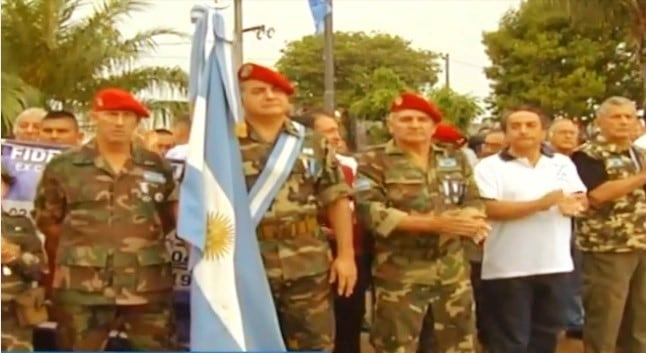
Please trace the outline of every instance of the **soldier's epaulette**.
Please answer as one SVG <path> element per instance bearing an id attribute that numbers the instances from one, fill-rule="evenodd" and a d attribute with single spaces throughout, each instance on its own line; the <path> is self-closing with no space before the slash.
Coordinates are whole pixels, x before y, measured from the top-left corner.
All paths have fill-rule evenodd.
<path id="1" fill-rule="evenodd" d="M 435 143 L 432 146 L 432 150 L 434 155 L 453 156 L 460 156 L 459 149 L 458 150 L 455 146 L 449 145 L 443 145 Z"/>
<path id="2" fill-rule="evenodd" d="M 367 146 L 359 151 L 359 153 L 373 152 L 381 150 L 384 150 L 386 147 L 387 143 L 381 143 L 383 144 L 379 144 Z"/>
<path id="3" fill-rule="evenodd" d="M 76 146 L 71 148 L 70 148 L 63 151 L 59 154 L 53 157 L 48 163 L 48 165 L 52 166 L 69 161 L 75 163 L 79 161 L 84 159 L 85 155 L 83 151 L 83 146 Z"/>

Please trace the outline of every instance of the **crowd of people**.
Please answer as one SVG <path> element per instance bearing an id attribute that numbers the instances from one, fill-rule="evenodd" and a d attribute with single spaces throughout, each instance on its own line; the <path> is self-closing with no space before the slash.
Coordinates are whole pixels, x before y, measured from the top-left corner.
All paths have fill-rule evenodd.
<path id="1" fill-rule="evenodd" d="M 646 352 L 646 152 L 639 145 L 645 134 L 634 103 L 622 97 L 609 97 L 595 112 L 596 133 L 584 139 L 577 124 L 567 118 L 552 119 L 533 106 L 508 107 L 498 127 L 470 137 L 446 122 L 441 109 L 416 92 L 404 92 L 393 101 L 385 123 L 393 139 L 354 153 L 349 150 L 336 116 L 332 112 L 312 111 L 290 118 L 293 83 L 277 71 L 255 64 L 244 64 L 237 73 L 247 129 L 238 133 L 247 189 L 251 189 L 265 169 L 272 171 L 275 141 L 285 134 L 303 139 L 299 157 L 257 228 L 257 237 L 286 347 L 291 350 L 361 353 L 361 338 L 367 306 L 371 309 L 370 342 L 376 353 L 471 353 L 481 350 L 491 353 L 554 353 L 560 332 L 583 341 L 587 353 L 642 353 Z M 57 349 L 104 351 L 112 330 L 125 331 L 133 349 L 147 351 L 177 350 L 171 259 L 164 238 L 176 225 L 179 189 L 166 158 L 184 159 L 188 152 L 190 116 L 177 117 L 172 128 L 142 131 L 139 126 L 149 114 L 145 106 L 125 90 L 110 88 L 96 93 L 89 115 L 96 134 L 85 142 L 76 117 L 69 112 L 28 109 L 14 120 L 14 140 L 71 146 L 46 164 L 38 185 L 31 218 L 2 212 L 2 350 L 32 351 L 33 326 L 48 319 L 56 322 Z M 17 180 L 3 160 L 2 173 L 2 198 Z M 300 125 L 312 132 L 305 137 L 298 133 Z M 44 247 L 36 234 L 44 234 Z"/>

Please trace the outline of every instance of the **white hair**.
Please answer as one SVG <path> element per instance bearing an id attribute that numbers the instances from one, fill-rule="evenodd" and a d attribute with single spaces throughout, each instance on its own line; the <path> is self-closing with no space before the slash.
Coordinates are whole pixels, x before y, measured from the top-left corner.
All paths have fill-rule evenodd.
<path id="1" fill-rule="evenodd" d="M 557 125 L 565 123 L 567 123 L 575 127 L 578 133 L 578 130 L 579 132 L 578 126 L 574 121 L 568 118 L 556 118 L 552 123 L 549 128 L 548 133 L 550 137 L 552 136 Z"/>
<path id="2" fill-rule="evenodd" d="M 610 108 L 615 107 L 629 105 L 633 107 L 636 111 L 636 106 L 635 102 L 627 98 L 619 96 L 614 96 L 609 98 L 608 98 L 602 102 L 602 103 L 596 111 L 596 116 L 597 118 L 606 116 Z"/>
<path id="3" fill-rule="evenodd" d="M 41 108 L 32 107 L 24 110 L 16 117 L 14 124 L 14 134 L 20 120 L 21 120 L 29 116 L 36 116 L 41 120 L 47 115 L 47 111 Z"/>

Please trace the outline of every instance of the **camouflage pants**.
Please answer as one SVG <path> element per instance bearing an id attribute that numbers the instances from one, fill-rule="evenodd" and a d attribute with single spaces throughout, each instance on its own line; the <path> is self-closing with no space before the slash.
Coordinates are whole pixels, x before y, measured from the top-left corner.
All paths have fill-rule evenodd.
<path id="1" fill-rule="evenodd" d="M 30 327 L 21 327 L 18 322 L 14 314 L 9 311 L 5 311 L 5 303 L 3 303 L 2 317 L 1 322 L 1 351 L 33 351 L 33 329 Z"/>
<path id="2" fill-rule="evenodd" d="M 328 272 L 318 275 L 285 281 L 270 279 L 270 284 L 277 309 L 280 325 L 288 351 L 332 351 L 334 343 L 334 317 L 332 303 L 332 294 L 331 287 L 328 281 Z"/>
<path id="3" fill-rule="evenodd" d="M 418 348 L 420 335 L 427 310 L 432 317 L 433 329 L 433 336 L 430 340 L 434 344 L 433 353 L 475 353 L 475 328 L 472 293 L 469 280 L 466 278 L 456 284 L 431 286 L 377 279 L 374 280 L 376 293 L 375 310 L 371 334 L 371 341 L 376 353 L 415 353 Z"/>
<path id="4" fill-rule="evenodd" d="M 58 348 L 64 351 L 99 351 L 104 349 L 111 330 L 123 329 L 135 350 L 148 351 L 171 351 L 177 349 L 172 304 L 168 303 L 155 303 L 143 305 L 124 306 L 108 305 L 84 305 L 58 304 L 55 310 L 55 318 L 58 324 L 56 333 Z"/>

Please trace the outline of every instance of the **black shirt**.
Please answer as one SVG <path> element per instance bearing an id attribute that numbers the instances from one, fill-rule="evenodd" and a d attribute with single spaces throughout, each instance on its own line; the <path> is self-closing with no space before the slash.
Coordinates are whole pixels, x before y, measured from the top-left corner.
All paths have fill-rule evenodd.
<path id="1" fill-rule="evenodd" d="M 571 158 L 577 169 L 579 176 L 589 192 L 600 186 L 602 184 L 608 181 L 608 173 L 607 175 L 605 164 L 603 160 L 594 159 L 582 151 L 577 151 L 572 154 Z"/>

